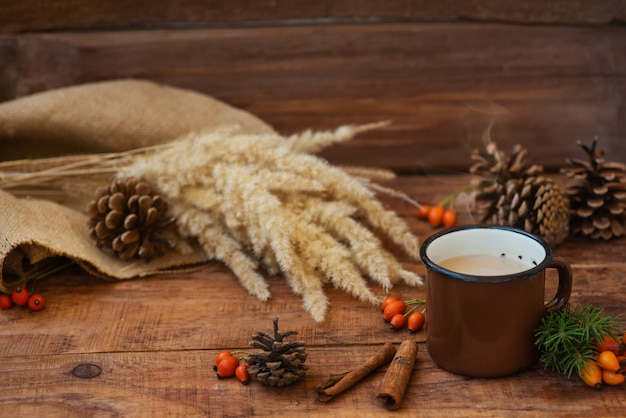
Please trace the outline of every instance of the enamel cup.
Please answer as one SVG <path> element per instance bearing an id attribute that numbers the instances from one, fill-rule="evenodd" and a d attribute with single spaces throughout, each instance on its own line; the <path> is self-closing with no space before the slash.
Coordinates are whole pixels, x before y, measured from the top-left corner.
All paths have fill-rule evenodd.
<path id="1" fill-rule="evenodd" d="M 474 377 L 496 377 L 510 375 L 526 369 L 538 360 L 539 353 L 534 343 L 535 331 L 546 312 L 560 309 L 568 302 L 572 286 L 572 275 L 569 263 L 561 257 L 554 257 L 550 248 L 542 239 L 521 230 L 502 226 L 472 225 L 445 229 L 427 238 L 420 249 L 421 257 L 426 267 L 427 307 L 426 318 L 427 349 L 432 359 L 439 367 L 456 374 Z M 545 302 L 545 274 L 547 268 L 555 268 L 558 273 L 558 287 L 554 296 Z M 464 262 L 453 267 L 443 268 L 454 258 Z M 512 268 L 502 274 L 499 264 L 514 264 Z"/>

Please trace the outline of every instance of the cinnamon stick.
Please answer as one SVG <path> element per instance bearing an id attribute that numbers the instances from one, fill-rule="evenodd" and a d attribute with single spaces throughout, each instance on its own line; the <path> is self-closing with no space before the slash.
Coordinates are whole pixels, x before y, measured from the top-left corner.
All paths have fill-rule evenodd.
<path id="1" fill-rule="evenodd" d="M 385 364 L 389 363 L 396 353 L 396 349 L 390 342 L 386 342 L 378 352 L 359 367 L 351 371 L 330 376 L 326 381 L 318 386 L 315 390 L 318 396 L 318 400 L 325 403 L 331 400 L 336 396 L 352 387 L 362 380 L 371 373 Z"/>
<path id="2" fill-rule="evenodd" d="M 418 350 L 417 342 L 410 340 L 404 340 L 401 344 L 397 351 L 386 372 L 381 383 L 377 397 L 383 401 L 384 406 L 391 410 L 398 409 L 402 400 L 410 379 L 416 359 Z"/>

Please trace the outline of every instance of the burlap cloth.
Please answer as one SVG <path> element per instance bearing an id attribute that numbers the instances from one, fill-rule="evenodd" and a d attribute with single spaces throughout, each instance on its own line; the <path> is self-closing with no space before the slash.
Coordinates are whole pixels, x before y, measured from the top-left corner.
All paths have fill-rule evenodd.
<path id="1" fill-rule="evenodd" d="M 78 154 L 122 151 L 170 141 L 190 132 L 213 127 L 239 125 L 243 132 L 254 133 L 272 132 L 272 128 L 256 117 L 203 94 L 139 80 L 120 80 L 81 85 L 44 92 L 0 104 L 0 161 Z M 150 261 L 122 261 L 97 247 L 89 235 L 86 216 L 83 211 L 47 200 L 18 198 L 6 191 L 0 190 L 0 289 L 5 292 L 15 286 L 33 267 L 61 257 L 74 261 L 91 274 L 106 279 L 125 279 L 157 274 L 208 261 L 202 251 L 192 245 L 194 251 L 185 255 L 173 250 L 164 256 Z"/>

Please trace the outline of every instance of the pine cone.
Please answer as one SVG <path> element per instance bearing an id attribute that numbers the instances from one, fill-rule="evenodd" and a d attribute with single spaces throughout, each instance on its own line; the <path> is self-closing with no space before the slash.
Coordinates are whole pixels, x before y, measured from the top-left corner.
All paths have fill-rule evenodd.
<path id="1" fill-rule="evenodd" d="M 249 355 L 244 361 L 249 366 L 248 370 L 251 376 L 264 383 L 273 386 L 281 387 L 286 386 L 297 381 L 305 375 L 308 368 L 304 363 L 307 357 L 305 350 L 305 345 L 303 341 L 288 342 L 284 341 L 286 337 L 297 334 L 297 331 L 289 331 L 285 333 L 278 332 L 278 318 L 272 318 L 274 325 L 274 336 L 262 331 L 257 332 L 257 335 L 253 335 L 249 345 L 263 350 L 262 353 Z"/>
<path id="2" fill-rule="evenodd" d="M 477 149 L 473 150 L 471 158 L 476 162 L 470 168 L 470 173 L 474 174 L 480 177 L 480 182 L 487 184 L 505 184 L 509 179 L 516 178 L 521 178 L 541 173 L 544 169 L 539 165 L 526 166 L 526 158 L 529 152 L 518 144 L 514 146 L 510 156 L 503 151 L 499 150 L 495 142 L 489 142 L 486 146 L 484 150 Z"/>
<path id="3" fill-rule="evenodd" d="M 476 191 L 475 200 L 478 212 L 481 216 L 481 222 L 492 220 L 498 213 L 497 203 L 501 197 L 507 194 L 507 181 L 525 177 L 525 170 L 531 173 L 543 171 L 540 166 L 534 166 L 527 169 L 524 163 L 527 151 L 517 144 L 513 149 L 511 158 L 505 152 L 498 149 L 496 143 L 489 141 L 484 150 L 474 149 L 471 157 L 475 162 L 469 169 L 470 173 L 476 176 L 471 182 Z"/>
<path id="4" fill-rule="evenodd" d="M 474 150 L 471 158 L 476 162 L 470 168 L 470 173 L 479 176 L 472 181 L 476 191 L 475 198 L 475 210 L 480 217 L 480 222 L 512 226 L 526 231 L 541 237 L 553 247 L 559 244 L 569 235 L 569 200 L 558 185 L 551 180 L 541 176 L 543 169 L 540 165 L 528 166 L 525 161 L 528 151 L 519 145 L 515 146 L 510 156 L 498 149 L 495 143 L 490 142 L 484 151 Z"/>
<path id="5" fill-rule="evenodd" d="M 512 226 L 526 231 L 541 237 L 552 246 L 557 245 L 565 240 L 569 233 L 569 201 L 558 185 L 551 180 L 540 176 L 530 176 L 526 178 L 510 180 L 505 184 L 505 194 L 501 195 L 494 207 L 497 211 L 491 218 L 492 223 Z"/>
<path id="6" fill-rule="evenodd" d="M 158 194 L 152 193 L 151 187 L 146 183 L 133 178 L 114 180 L 108 188 L 101 188 L 96 191 L 95 199 L 89 202 L 87 210 L 91 235 L 99 247 L 112 249 L 120 259 L 125 260 L 137 257 L 147 260 L 163 254 L 167 248 L 172 248 L 175 244 L 162 235 L 163 230 L 176 220 L 172 217 L 167 216 L 167 204 Z"/>
<path id="7" fill-rule="evenodd" d="M 626 165 L 618 162 L 607 162 L 603 159 L 604 151 L 595 149 L 599 139 L 595 138 L 590 148 L 579 141 L 578 143 L 588 156 L 588 161 L 573 159 L 568 159 L 569 167 L 562 170 L 571 180 L 566 187 L 566 192 L 570 197 L 572 214 L 571 215 L 571 227 L 573 233 L 595 239 L 601 238 L 607 240 L 624 235 L 624 231 L 626 227 Z"/>

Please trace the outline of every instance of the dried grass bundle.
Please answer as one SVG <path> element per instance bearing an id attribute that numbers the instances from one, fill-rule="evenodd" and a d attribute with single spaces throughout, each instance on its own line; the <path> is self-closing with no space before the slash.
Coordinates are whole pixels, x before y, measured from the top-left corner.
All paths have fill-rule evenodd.
<path id="1" fill-rule="evenodd" d="M 168 202 L 181 237 L 197 239 L 209 258 L 223 261 L 233 271 L 247 291 L 265 302 L 271 295 L 260 268 L 271 274 L 283 274 L 294 292 L 303 298 L 304 307 L 318 323 L 324 319 L 328 303 L 323 288 L 327 282 L 364 301 L 380 302 L 363 278 L 369 277 L 387 290 L 400 279 L 411 285 L 423 284 L 420 277 L 402 267 L 393 255 L 384 249 L 381 241 L 370 228 L 382 231 L 412 258 L 419 259 L 417 240 L 402 219 L 393 212 L 385 209 L 376 197 L 376 191 L 390 193 L 410 201 L 408 197 L 373 183 L 377 179 L 391 178 L 393 174 L 385 170 L 334 167 L 313 154 L 331 145 L 348 140 L 358 133 L 384 125 L 380 123 L 360 126 L 343 126 L 331 132 L 306 132 L 288 137 L 271 134 L 243 134 L 232 128 L 192 134 L 167 144 L 125 153 L 81 157 L 67 161 L 27 162 L 30 173 L 16 170 L 17 163 L 7 163 L 1 168 L 0 188 L 18 190 L 28 186 L 70 188 L 72 183 L 86 182 L 115 174 L 118 178 L 135 177 L 150 183 Z"/>

